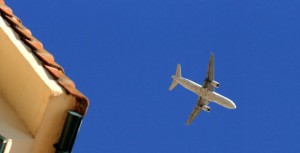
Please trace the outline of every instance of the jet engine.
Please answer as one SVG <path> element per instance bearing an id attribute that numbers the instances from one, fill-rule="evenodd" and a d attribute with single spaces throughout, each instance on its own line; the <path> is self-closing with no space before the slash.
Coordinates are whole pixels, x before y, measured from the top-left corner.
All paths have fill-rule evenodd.
<path id="1" fill-rule="evenodd" d="M 207 112 L 210 112 L 211 108 L 209 106 L 205 105 L 204 105 L 200 108 L 203 110 Z"/>
<path id="2" fill-rule="evenodd" d="M 220 84 L 220 83 L 217 82 L 213 80 L 212 82 L 211 80 L 211 85 L 216 88 L 218 88 Z"/>

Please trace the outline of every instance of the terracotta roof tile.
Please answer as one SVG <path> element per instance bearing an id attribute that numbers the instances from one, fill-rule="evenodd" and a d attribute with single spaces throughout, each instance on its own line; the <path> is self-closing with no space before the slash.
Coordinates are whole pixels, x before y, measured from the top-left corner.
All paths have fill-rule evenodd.
<path id="1" fill-rule="evenodd" d="M 11 8 L 7 7 L 4 2 L 2 3 L 0 3 L 0 11 L 5 14 L 11 16 L 13 16 L 13 12 L 12 12 Z"/>
<path id="2" fill-rule="evenodd" d="M 34 50 L 34 52 L 36 55 L 38 57 L 48 65 L 56 68 L 64 73 L 64 71 L 62 67 L 54 61 L 54 59 L 53 55 L 48 52 L 44 49 L 42 50 Z"/>
<path id="3" fill-rule="evenodd" d="M 44 68 L 50 73 L 60 86 L 62 86 L 67 92 L 69 94 L 75 97 L 76 101 L 75 106 L 75 111 L 76 111 L 82 115 L 85 115 L 88 107 L 89 106 L 89 102 L 87 98 L 79 91 L 75 88 L 75 84 L 71 79 L 66 76 L 62 67 L 54 61 L 54 57 L 47 51 L 43 48 L 43 44 L 37 39 L 33 36 L 32 35 L 31 31 L 23 25 L 20 19 L 14 15 L 12 9 L 7 6 L 4 2 L 4 0 L 0 0 L 0 14 L 10 25 L 19 36 L 24 43 L 32 49 L 32 51 L 43 63 Z"/>

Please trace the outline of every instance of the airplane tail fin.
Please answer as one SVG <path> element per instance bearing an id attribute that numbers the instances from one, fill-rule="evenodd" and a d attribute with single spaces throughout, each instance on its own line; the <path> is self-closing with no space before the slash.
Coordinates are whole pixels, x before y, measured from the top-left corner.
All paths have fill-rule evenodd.
<path id="1" fill-rule="evenodd" d="M 181 67 L 179 63 L 177 66 L 177 67 L 175 75 L 177 77 L 181 77 Z M 178 83 L 173 79 L 173 82 L 171 84 L 169 88 L 170 91 L 174 89 Z M 173 76 L 171 77 L 173 78 Z"/>

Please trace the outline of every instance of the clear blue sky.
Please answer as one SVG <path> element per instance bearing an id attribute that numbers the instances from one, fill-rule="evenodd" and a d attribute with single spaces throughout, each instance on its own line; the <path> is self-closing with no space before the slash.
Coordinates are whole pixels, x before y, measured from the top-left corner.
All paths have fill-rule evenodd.
<path id="1" fill-rule="evenodd" d="M 294 153 L 300 151 L 300 114 L 300 80 L 300 1 L 258 0 L 218 0 L 117 0 L 78 1 L 74 0 L 54 1 L 50 0 L 36 1 L 5 1 L 13 9 L 15 14 L 22 19 L 24 25 L 31 29 L 34 36 L 41 40 L 47 50 L 54 54 L 56 61 L 64 67 L 68 76 L 75 81 L 77 88 L 89 97 L 91 104 L 76 141 L 74 153 L 200 153 L 283 153 Z M 174 73 L 177 63 L 181 63 L 183 76 L 201 84 L 205 76 L 209 55 L 212 50 L 215 54 L 215 79 L 222 84 L 216 91 L 232 99 L 237 105 L 237 110 L 229 110 L 213 103 L 209 104 L 213 110 L 209 113 L 202 112 L 190 126 L 184 125 L 196 102 L 197 96 L 179 86 L 171 92 L 167 91 L 171 81 L 170 76 Z"/>

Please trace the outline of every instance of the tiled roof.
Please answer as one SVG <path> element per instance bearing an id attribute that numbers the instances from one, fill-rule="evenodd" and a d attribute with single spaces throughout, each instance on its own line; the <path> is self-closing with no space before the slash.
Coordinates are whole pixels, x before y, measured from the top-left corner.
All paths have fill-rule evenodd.
<path id="1" fill-rule="evenodd" d="M 38 40 L 34 37 L 32 35 L 30 30 L 23 25 L 21 21 L 18 17 L 14 15 L 12 9 L 7 6 L 4 1 L 5 0 L 0 0 L 0 14 L 10 25 L 19 36 L 22 41 L 28 46 L 30 47 L 35 56 L 37 56 L 42 62 L 45 69 L 50 73 L 60 86 L 62 86 L 67 92 L 69 94 L 75 97 L 76 101 L 75 107 L 75 111 L 76 111 L 82 115 L 85 115 L 88 107 L 89 106 L 89 102 L 87 98 L 79 91 L 75 88 L 75 85 L 73 81 L 65 75 L 63 68 L 54 61 L 54 57 L 47 51 L 43 48 L 43 44 Z"/>

